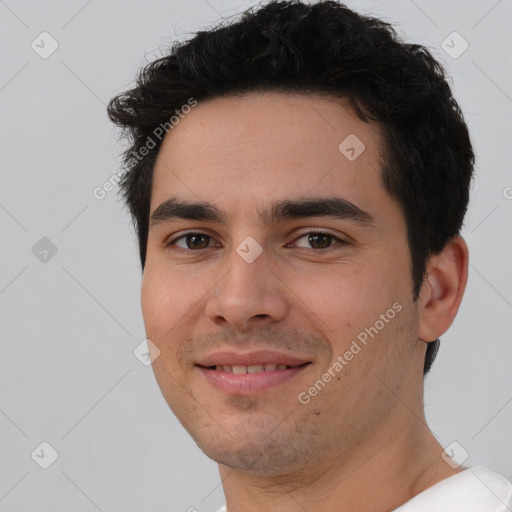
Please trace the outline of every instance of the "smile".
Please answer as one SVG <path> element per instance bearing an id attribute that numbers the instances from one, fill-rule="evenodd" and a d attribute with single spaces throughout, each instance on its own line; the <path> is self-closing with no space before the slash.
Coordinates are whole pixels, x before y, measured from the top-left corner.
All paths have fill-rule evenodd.
<path id="1" fill-rule="evenodd" d="M 291 368 L 292 367 L 287 365 L 281 364 L 277 364 L 267 363 L 269 364 L 243 365 L 216 365 L 213 369 L 217 371 L 223 371 L 228 373 L 241 374 L 252 374 L 271 371 L 280 370 Z"/>
<path id="2" fill-rule="evenodd" d="M 216 390 L 228 395 L 249 395 L 265 391 L 277 386 L 285 384 L 295 378 L 307 368 L 312 363 L 308 362 L 297 366 L 292 366 L 280 364 L 226 365 L 217 365 L 209 367 L 196 366 L 209 384 Z"/>

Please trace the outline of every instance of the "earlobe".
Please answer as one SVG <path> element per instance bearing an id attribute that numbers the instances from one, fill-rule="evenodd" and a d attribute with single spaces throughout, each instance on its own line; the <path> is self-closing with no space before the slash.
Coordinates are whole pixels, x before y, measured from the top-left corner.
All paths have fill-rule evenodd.
<path id="1" fill-rule="evenodd" d="M 425 341 L 433 341 L 437 339 L 448 330 L 456 315 L 460 305 L 467 281 L 469 255 L 467 245 L 462 237 L 458 236 L 448 243 L 440 253 L 431 257 L 427 267 L 427 275 L 421 290 L 419 304 L 420 312 L 419 338 Z"/>

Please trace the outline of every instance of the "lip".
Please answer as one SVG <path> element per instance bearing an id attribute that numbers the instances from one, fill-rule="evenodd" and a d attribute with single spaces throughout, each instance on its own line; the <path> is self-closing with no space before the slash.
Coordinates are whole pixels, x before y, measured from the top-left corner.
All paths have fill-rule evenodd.
<path id="1" fill-rule="evenodd" d="M 215 388 L 227 394 L 232 395 L 252 394 L 267 390 L 280 384 L 283 384 L 294 378 L 308 367 L 310 363 L 305 364 L 291 368 L 268 371 L 257 373 L 236 374 L 218 370 L 198 366 L 198 368 L 210 384 Z"/>
<path id="2" fill-rule="evenodd" d="M 296 367 L 304 364 L 310 362 L 307 358 L 302 358 L 268 350 L 259 350 L 242 354 L 230 351 L 222 351 L 216 352 L 207 356 L 197 363 L 200 367 L 223 366 L 243 365 L 248 366 L 269 363 L 279 365 L 279 364 Z"/>
<path id="3" fill-rule="evenodd" d="M 196 366 L 205 378 L 214 388 L 228 395 L 244 395 L 258 393 L 287 382 L 296 377 L 308 367 L 311 361 L 306 359 L 268 350 L 260 350 L 243 354 L 227 351 L 216 352 L 204 358 Z M 217 366 L 247 366 L 264 364 L 289 365 L 291 368 L 273 370 L 256 373 L 237 374 L 211 368 Z"/>

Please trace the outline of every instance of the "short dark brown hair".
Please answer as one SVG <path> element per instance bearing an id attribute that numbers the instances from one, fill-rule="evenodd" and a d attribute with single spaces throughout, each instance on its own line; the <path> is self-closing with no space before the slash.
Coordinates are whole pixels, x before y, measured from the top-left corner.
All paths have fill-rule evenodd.
<path id="1" fill-rule="evenodd" d="M 157 127 L 163 125 L 192 98 L 199 101 L 211 98 L 261 91 L 320 93 L 348 99 L 361 120 L 380 124 L 385 141 L 386 162 L 382 171 L 382 178 L 387 191 L 400 204 L 406 220 L 408 241 L 412 260 L 413 296 L 417 300 L 429 257 L 440 252 L 460 231 L 467 207 L 474 164 L 474 156 L 468 130 L 459 107 L 452 94 L 442 67 L 424 46 L 403 43 L 389 23 L 359 14 L 332 0 L 309 4 L 298 0 L 274 1 L 245 11 L 239 20 L 207 31 L 200 31 L 188 41 L 175 43 L 166 55 L 149 64 L 140 72 L 135 87 L 113 98 L 108 105 L 108 116 L 123 129 L 131 144 L 124 156 L 125 172 L 120 181 L 121 190 L 132 215 L 138 235 L 141 265 L 144 269 L 148 236 L 152 175 L 161 140 L 157 142 L 156 149 L 141 157 L 141 150 Z M 428 345 L 423 373 L 429 372 L 439 347 L 438 339 Z"/>

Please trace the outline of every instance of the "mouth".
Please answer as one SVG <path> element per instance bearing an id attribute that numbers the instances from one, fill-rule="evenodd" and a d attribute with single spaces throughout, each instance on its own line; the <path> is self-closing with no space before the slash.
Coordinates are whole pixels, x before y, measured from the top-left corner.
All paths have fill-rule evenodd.
<path id="1" fill-rule="evenodd" d="M 312 362 L 306 362 L 299 365 L 290 365 L 271 363 L 266 363 L 246 365 L 214 365 L 206 367 L 200 365 L 196 365 L 208 384 L 217 391 L 227 395 L 235 396 L 238 395 L 254 395 L 288 383 L 299 376 Z"/>
<path id="2" fill-rule="evenodd" d="M 248 365 L 217 365 L 206 367 L 206 369 L 240 375 L 247 374 L 255 374 L 265 372 L 272 372 L 278 370 L 285 370 L 295 368 L 309 364 L 311 364 L 308 362 L 301 365 L 291 366 L 291 365 L 268 363 Z"/>

